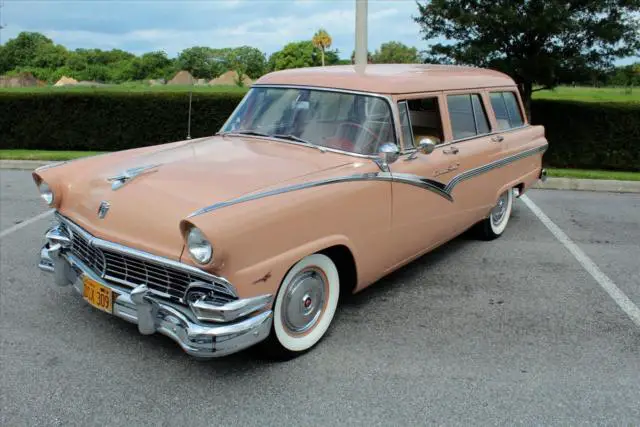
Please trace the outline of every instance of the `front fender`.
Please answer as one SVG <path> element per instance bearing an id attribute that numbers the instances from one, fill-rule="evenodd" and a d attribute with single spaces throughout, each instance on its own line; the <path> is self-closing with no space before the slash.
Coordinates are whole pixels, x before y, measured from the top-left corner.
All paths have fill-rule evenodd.
<path id="1" fill-rule="evenodd" d="M 356 273 L 358 269 L 357 254 L 352 244 L 346 236 L 340 235 L 326 236 L 291 249 L 285 252 L 277 254 L 256 264 L 235 272 L 234 277 L 234 281 L 241 284 L 242 293 L 247 295 L 276 294 L 283 279 L 292 266 L 305 257 L 321 251 L 333 246 L 343 245 L 349 249 L 356 260 Z"/>
<path id="2" fill-rule="evenodd" d="M 288 270 L 298 261 L 306 256 L 336 245 L 343 245 L 350 250 L 357 264 L 359 284 L 373 281 L 388 266 L 389 258 L 384 249 L 384 244 L 389 238 L 391 218 L 391 183 L 372 180 L 364 180 L 320 186 L 315 186 L 285 193 L 271 195 L 224 207 L 185 219 L 181 224 L 183 234 L 191 224 L 203 231 L 214 247 L 214 262 L 204 268 L 228 279 L 237 289 L 240 297 L 246 298 L 266 293 L 274 293 Z M 331 171 L 335 174 L 354 174 L 351 168 Z M 362 165 L 358 169 L 364 173 L 374 171 L 377 167 L 374 163 L 369 171 Z M 181 262 L 192 263 L 188 254 L 183 253 Z"/>

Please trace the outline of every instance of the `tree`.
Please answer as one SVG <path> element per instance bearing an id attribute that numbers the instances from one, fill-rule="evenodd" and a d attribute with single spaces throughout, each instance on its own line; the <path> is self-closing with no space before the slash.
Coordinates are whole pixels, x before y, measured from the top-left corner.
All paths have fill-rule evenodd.
<path id="1" fill-rule="evenodd" d="M 237 80 L 240 85 L 245 74 L 254 80 L 264 74 L 267 66 L 267 62 L 264 54 L 259 49 L 248 46 L 243 46 L 232 49 L 229 49 L 224 59 L 228 69 L 233 70 L 237 73 Z"/>
<path id="2" fill-rule="evenodd" d="M 224 63 L 228 50 L 216 49 L 212 49 L 207 47 L 195 46 L 184 50 L 177 56 L 177 64 L 180 69 L 189 71 L 195 78 L 203 78 L 210 79 L 219 75 L 224 71 L 225 63 Z"/>
<path id="3" fill-rule="evenodd" d="M 20 32 L 17 37 L 6 42 L 3 51 L 3 57 L 2 61 L 9 70 L 20 67 L 24 67 L 35 66 L 34 62 L 38 52 L 42 54 L 47 48 L 51 47 L 55 48 L 52 40 L 39 33 L 33 32 Z"/>
<path id="4" fill-rule="evenodd" d="M 322 66 L 325 66 L 325 50 L 331 46 L 332 42 L 332 38 L 325 29 L 321 28 L 314 35 L 312 39 L 313 46 L 317 48 L 321 51 L 321 62 Z"/>
<path id="5" fill-rule="evenodd" d="M 509 74 L 519 85 L 528 111 L 534 84 L 549 88 L 557 84 L 557 77 L 560 73 L 602 68 L 610 66 L 615 58 L 637 55 L 640 48 L 639 18 L 640 0 L 594 0 L 572 1 L 550 0 L 520 0 L 506 1 L 484 0 L 432 0 L 423 4 L 418 3 L 419 15 L 413 19 L 420 25 L 424 39 L 446 38 L 448 43 L 437 43 L 431 46 L 428 60 L 447 63 L 466 64 L 497 69 Z"/>
<path id="6" fill-rule="evenodd" d="M 311 41 L 302 41 L 298 42 L 292 42 L 284 46 L 283 49 L 272 54 L 269 59 L 269 66 L 270 70 L 279 70 L 293 68 L 309 67 L 315 65 L 317 58 L 317 49 L 315 49 Z"/>
<path id="7" fill-rule="evenodd" d="M 394 41 L 390 41 L 381 45 L 379 49 L 375 51 L 372 57 L 373 63 L 414 63 L 418 62 L 418 54 L 416 48 L 407 46 L 402 43 Z"/>

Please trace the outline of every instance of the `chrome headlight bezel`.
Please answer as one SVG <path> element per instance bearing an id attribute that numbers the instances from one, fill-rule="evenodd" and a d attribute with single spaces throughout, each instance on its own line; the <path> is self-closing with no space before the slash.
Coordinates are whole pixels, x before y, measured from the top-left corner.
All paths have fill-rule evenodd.
<path id="1" fill-rule="evenodd" d="M 39 192 L 41 197 L 45 202 L 49 206 L 53 206 L 55 199 L 55 195 L 52 188 L 45 182 L 41 181 L 38 185 Z"/>
<path id="2" fill-rule="evenodd" d="M 212 245 L 201 230 L 194 226 L 190 228 L 186 236 L 186 244 L 188 252 L 193 260 L 200 264 L 207 264 L 213 261 L 213 247 Z"/>

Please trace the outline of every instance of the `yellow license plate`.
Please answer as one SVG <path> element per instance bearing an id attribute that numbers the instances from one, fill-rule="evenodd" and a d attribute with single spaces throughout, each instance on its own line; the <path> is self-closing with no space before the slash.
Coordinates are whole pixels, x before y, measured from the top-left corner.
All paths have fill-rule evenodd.
<path id="1" fill-rule="evenodd" d="M 107 288 L 94 280 L 84 275 L 82 279 L 84 285 L 83 296 L 86 301 L 95 307 L 112 314 L 112 299 L 113 297 L 111 289 Z"/>

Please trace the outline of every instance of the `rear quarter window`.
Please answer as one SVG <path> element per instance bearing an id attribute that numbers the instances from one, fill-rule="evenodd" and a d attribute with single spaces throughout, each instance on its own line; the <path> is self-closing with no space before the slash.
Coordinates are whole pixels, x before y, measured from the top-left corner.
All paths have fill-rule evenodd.
<path id="1" fill-rule="evenodd" d="M 505 130 L 521 126 L 525 123 L 524 122 L 522 115 L 516 96 L 514 92 L 492 92 L 490 95 L 490 99 L 497 123 L 500 130 Z"/>

